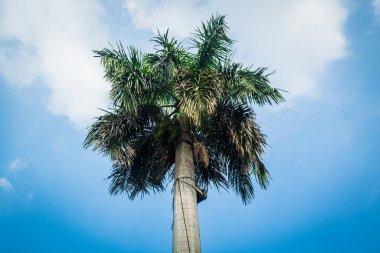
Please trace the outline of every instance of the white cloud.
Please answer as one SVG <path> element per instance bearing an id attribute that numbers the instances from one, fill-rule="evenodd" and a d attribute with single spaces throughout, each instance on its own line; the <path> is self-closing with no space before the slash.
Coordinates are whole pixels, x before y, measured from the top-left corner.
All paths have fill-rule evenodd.
<path id="1" fill-rule="evenodd" d="M 374 8 L 375 14 L 378 20 L 380 21 L 380 0 L 372 0 L 372 5 Z"/>
<path id="2" fill-rule="evenodd" d="M 85 126 L 91 118 L 99 114 L 98 107 L 106 107 L 107 103 L 108 89 L 102 78 L 103 72 L 97 59 L 93 58 L 92 49 L 103 47 L 107 40 L 107 29 L 102 22 L 104 11 L 97 1 L 87 0 L 80 1 L 72 0 L 61 1 L 39 0 L 32 1 L 26 0 L 2 0 L 0 4 L 0 44 L 2 48 L 0 52 L 0 73 L 10 82 L 19 86 L 29 85 L 38 78 L 49 88 L 50 93 L 46 100 L 49 111 L 55 114 L 65 115 L 77 126 Z"/>
<path id="3" fill-rule="evenodd" d="M 156 29 L 165 30 L 169 27 L 174 35 L 183 38 L 189 35 L 200 22 L 209 18 L 211 14 L 216 12 L 228 14 L 227 18 L 233 38 L 237 40 L 237 60 L 256 66 L 267 66 L 278 72 L 271 78 L 274 86 L 288 90 L 287 98 L 309 96 L 316 96 L 318 91 L 317 84 L 331 63 L 345 56 L 345 38 L 342 30 L 348 13 L 339 0 L 326 0 L 242 1 L 238 3 L 226 0 L 193 1 L 155 0 L 138 1 L 134 0 L 123 0 L 125 8 L 136 28 L 156 32 Z M 108 29 L 104 22 L 106 12 L 97 0 L 71 0 L 61 1 L 39 0 L 1 0 L 0 8 L 0 74 L 11 83 L 22 87 L 38 82 L 47 86 L 50 93 L 46 99 L 47 106 L 50 112 L 67 117 L 79 127 L 87 126 L 92 118 L 101 113 L 98 108 L 107 108 L 109 86 L 103 80 L 103 72 L 98 60 L 93 57 L 92 49 L 102 48 L 108 40 Z"/>
<path id="4" fill-rule="evenodd" d="M 125 7 L 129 14 L 131 15 L 133 24 L 140 29 L 148 29 L 155 33 L 158 29 L 164 32 L 169 26 L 172 33 L 182 38 L 188 36 L 189 32 L 193 30 L 196 24 L 200 21 L 202 16 L 204 16 L 201 9 L 199 13 L 195 1 L 173 1 L 175 0 L 164 1 L 146 0 L 148 1 L 128 0 L 125 3 Z"/>
<path id="5" fill-rule="evenodd" d="M 8 168 L 11 172 L 14 172 L 22 170 L 26 168 L 29 164 L 31 160 L 32 159 L 26 160 L 24 160 L 20 158 L 17 158 L 15 159 L 9 163 Z"/>
<path id="6" fill-rule="evenodd" d="M 197 1 L 153 0 L 142 1 L 132 0 L 125 0 L 125 8 L 137 28 L 142 29 L 147 29 L 154 32 L 158 29 L 163 30 L 169 27 L 172 33 L 179 37 L 187 37 L 202 20 L 206 20 L 214 13 L 218 12 L 227 15 L 227 21 L 231 29 L 231 35 L 237 40 L 236 47 L 237 51 L 236 58 L 248 64 L 254 63 L 254 66 L 267 66 L 278 72 L 271 78 L 274 86 L 288 90 L 287 99 L 299 97 L 318 97 L 318 82 L 322 77 L 331 63 L 343 57 L 346 53 L 345 48 L 346 42 L 343 32 L 343 28 L 347 15 L 347 10 L 340 0 L 289 0 L 279 1 L 273 0 L 261 1 L 257 0 L 253 1 L 248 0 L 236 2 L 225 0 L 211 0 L 204 2 Z"/>
<path id="7" fill-rule="evenodd" d="M 6 191 L 11 191 L 12 189 L 12 184 L 5 178 L 4 177 L 0 177 L 0 188 L 1 188 Z"/>
<path id="8" fill-rule="evenodd" d="M 8 46 L 7 50 L 2 50 L 0 53 L 0 62 L 2 67 L 0 70 L 1 74 L 7 79 L 20 86 L 30 85 L 37 76 L 38 70 L 38 63 L 36 53 L 33 49 L 21 44 L 16 44 L 12 46 Z"/>

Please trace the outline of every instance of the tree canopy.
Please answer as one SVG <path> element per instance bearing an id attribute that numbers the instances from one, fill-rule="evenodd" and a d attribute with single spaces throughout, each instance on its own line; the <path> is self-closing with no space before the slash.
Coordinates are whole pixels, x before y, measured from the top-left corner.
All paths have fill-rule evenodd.
<path id="1" fill-rule="evenodd" d="M 262 158 L 266 144 L 265 136 L 256 122 L 253 106 L 259 106 L 277 104 L 284 101 L 281 91 L 271 86 L 266 68 L 257 68 L 247 67 L 233 61 L 232 47 L 234 42 L 228 35 L 228 29 L 224 15 L 215 15 L 196 29 L 189 40 L 189 48 L 170 36 L 168 31 L 156 35 L 152 40 L 155 44 L 153 53 L 143 53 L 131 45 L 125 49 L 120 42 L 114 47 L 94 51 L 100 59 L 105 71 L 105 78 L 111 85 L 110 98 L 113 106 L 96 120 L 89 128 L 84 145 L 104 154 L 111 159 L 113 166 L 109 177 L 111 194 L 126 193 L 130 199 L 153 192 L 163 191 L 169 181 L 173 178 L 175 157 L 175 148 L 179 133 L 178 120 L 184 118 L 189 120 L 191 127 L 191 139 L 195 163 L 196 185 L 207 190 L 211 185 L 217 188 L 231 189 L 239 195 L 245 204 L 254 197 L 254 180 L 263 189 L 269 185 L 270 175 L 263 162 Z"/>

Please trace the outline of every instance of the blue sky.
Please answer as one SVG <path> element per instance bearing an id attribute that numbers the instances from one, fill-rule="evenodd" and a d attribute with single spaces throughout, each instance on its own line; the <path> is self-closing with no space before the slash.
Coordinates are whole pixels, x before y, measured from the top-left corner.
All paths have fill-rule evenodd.
<path id="1" fill-rule="evenodd" d="M 234 193 L 211 191 L 207 200 L 199 205 L 202 248 L 204 252 L 380 252 L 380 169 L 378 160 L 380 156 L 380 86 L 380 1 L 326 0 L 242 1 L 238 3 L 226 0 L 190 1 L 138 1 L 128 0 L 95 1 L 0 0 L 0 133 L 0 252 L 167 252 L 171 250 L 171 228 L 172 218 L 170 184 L 167 192 L 131 202 L 124 196 L 109 196 L 107 177 L 111 165 L 107 159 L 82 148 L 86 128 L 107 104 L 108 85 L 102 80 L 102 69 L 90 50 L 107 47 L 109 42 L 120 40 L 125 44 L 133 44 L 148 52 L 152 46 L 149 40 L 157 29 L 169 29 L 180 39 L 185 38 L 200 22 L 216 12 L 226 13 L 232 36 L 236 41 L 236 59 L 248 65 L 265 66 L 277 71 L 272 80 L 272 85 L 290 91 L 286 95 L 288 102 L 278 108 L 256 108 L 259 122 L 267 135 L 270 146 L 266 149 L 265 161 L 274 179 L 267 191 L 256 189 L 256 199 L 245 207 Z"/>

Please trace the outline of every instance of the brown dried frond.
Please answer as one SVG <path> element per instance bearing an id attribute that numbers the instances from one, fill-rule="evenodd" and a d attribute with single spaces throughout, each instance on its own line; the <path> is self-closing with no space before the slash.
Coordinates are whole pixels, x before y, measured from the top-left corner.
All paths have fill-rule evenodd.
<path id="1" fill-rule="evenodd" d="M 207 168 L 209 164 L 209 155 L 207 149 L 203 143 L 201 142 L 195 142 L 194 145 L 194 156 L 196 161 L 201 163 L 201 164 L 203 168 Z"/>
<path id="2" fill-rule="evenodd" d="M 192 123 L 196 126 L 200 126 L 204 117 L 210 115 L 215 112 L 218 104 L 218 101 L 223 91 L 222 82 L 219 77 L 219 76 L 213 73 L 202 72 L 202 74 L 197 77 L 194 77 L 194 73 L 190 71 L 182 70 L 177 76 L 178 79 L 175 92 L 177 97 L 180 98 L 181 102 L 180 109 L 191 119 Z"/>
<path id="3" fill-rule="evenodd" d="M 248 164 L 244 164 L 242 167 L 242 174 L 246 176 L 249 174 L 249 165 Z"/>

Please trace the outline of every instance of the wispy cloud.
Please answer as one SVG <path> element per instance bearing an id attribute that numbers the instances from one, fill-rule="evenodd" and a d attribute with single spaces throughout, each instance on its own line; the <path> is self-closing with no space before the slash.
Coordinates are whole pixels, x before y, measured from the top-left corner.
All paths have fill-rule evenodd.
<path id="1" fill-rule="evenodd" d="M 90 119 L 99 113 L 97 108 L 106 107 L 108 90 L 102 78 L 103 73 L 98 60 L 93 58 L 92 49 L 103 47 L 107 40 L 107 28 L 103 22 L 104 10 L 98 1 L 88 0 L 79 1 L 73 0 L 58 1 L 42 0 L 31 1 L 27 0 L 2 0 L 0 4 L 0 66 L 0 72 L 9 82 L 19 86 L 29 85 L 38 80 L 47 86 L 50 91 L 47 101 L 47 106 L 50 112 L 66 116 L 78 126 L 86 125 Z"/>
<path id="2" fill-rule="evenodd" d="M 236 2 L 225 0 L 194 1 L 156 0 L 139 1 L 135 0 L 125 0 L 125 8 L 137 29 L 146 29 L 156 33 L 156 29 L 165 30 L 169 27 L 172 34 L 181 37 L 188 36 L 201 21 L 209 18 L 215 12 L 226 14 L 233 38 L 237 40 L 237 58 L 248 64 L 263 65 L 278 71 L 272 78 L 274 85 L 289 90 L 288 99 L 307 96 L 312 97 L 318 96 L 318 83 L 331 63 L 345 56 L 346 52 L 346 41 L 343 31 L 343 27 L 347 17 L 346 7 L 338 0 L 301 0 L 297 1 L 287 0 L 282 1 L 270 0 L 266 1 L 248 0 Z"/>
<path id="3" fill-rule="evenodd" d="M 380 0 L 372 0 L 372 5 L 374 9 L 375 14 L 378 21 L 380 22 Z"/>
<path id="4" fill-rule="evenodd" d="M 4 177 L 0 177 L 0 188 L 6 191 L 11 191 L 13 187 L 12 186 L 12 185 L 9 181 L 9 180 Z"/>
<path id="5" fill-rule="evenodd" d="M 8 167 L 9 171 L 14 172 L 22 170 L 26 168 L 29 164 L 31 160 L 32 159 L 24 160 L 20 158 L 16 158 L 9 163 Z"/>

